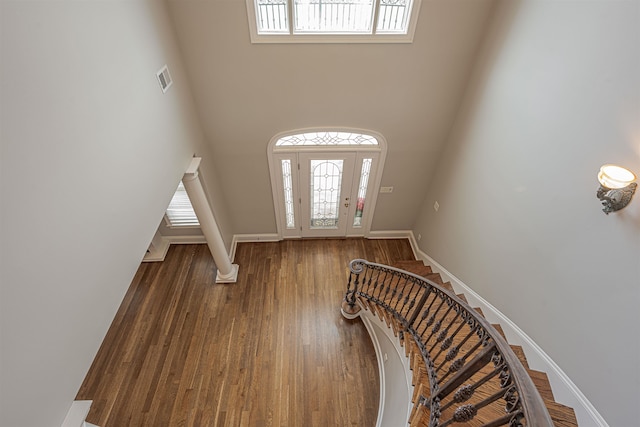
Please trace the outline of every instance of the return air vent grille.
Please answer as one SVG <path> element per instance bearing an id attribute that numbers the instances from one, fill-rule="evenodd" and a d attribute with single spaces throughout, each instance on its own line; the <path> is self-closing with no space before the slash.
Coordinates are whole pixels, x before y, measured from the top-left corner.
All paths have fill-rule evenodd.
<path id="1" fill-rule="evenodd" d="M 157 72 L 157 77 L 161 87 L 163 93 L 166 93 L 169 88 L 172 84 L 172 79 L 167 66 L 165 65 L 161 70 Z"/>

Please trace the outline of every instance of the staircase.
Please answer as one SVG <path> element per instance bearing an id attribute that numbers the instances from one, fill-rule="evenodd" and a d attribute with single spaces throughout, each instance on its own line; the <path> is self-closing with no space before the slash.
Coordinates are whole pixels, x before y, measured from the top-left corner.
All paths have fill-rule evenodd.
<path id="1" fill-rule="evenodd" d="M 476 345 L 470 337 L 470 333 L 461 341 L 462 332 L 458 333 L 468 321 L 455 312 L 455 304 L 444 304 L 426 292 L 420 295 L 411 276 L 393 273 L 389 278 L 385 269 L 358 277 L 362 291 L 353 293 L 358 305 L 383 320 L 400 342 L 410 363 L 412 374 L 413 395 L 412 400 L 413 407 L 409 419 L 409 427 L 460 425 L 468 426 L 533 425 L 546 416 L 528 414 L 525 408 L 526 416 L 514 416 L 518 411 L 505 415 L 505 402 L 509 408 L 509 398 L 505 396 L 504 374 L 508 369 L 494 360 L 481 362 L 482 340 L 475 337 Z M 543 372 L 530 369 L 522 346 L 508 345 L 511 349 L 534 384 L 555 427 L 574 427 L 578 426 L 573 409 L 555 401 L 547 375 Z M 400 261 L 392 267 L 421 277 L 455 295 L 454 289 L 449 282 L 443 282 L 441 276 L 421 261 Z M 460 354 L 481 366 L 475 373 L 466 375 L 461 372 L 447 371 L 451 366 L 444 360 L 446 335 L 454 347 L 460 347 Z M 449 391 L 438 394 L 436 405 L 438 414 L 434 423 L 430 408 L 433 391 L 430 385 L 436 382 Z M 506 340 L 500 324 L 491 324 L 494 330 Z M 526 400 L 526 392 L 519 389 L 515 400 Z M 424 352 L 430 352 L 431 370 L 426 366 Z M 425 306 L 411 312 L 411 306 L 418 300 Z M 465 387 L 473 390 L 468 397 L 462 397 L 461 390 Z M 456 294 L 458 298 L 467 303 L 464 294 Z M 440 377 L 429 379 L 429 373 L 434 377 L 437 369 Z M 515 371 L 509 371 L 506 376 L 516 376 Z M 478 308 L 473 309 L 483 317 L 482 311 Z M 420 332 L 420 340 L 416 340 L 416 331 Z M 433 365 L 441 364 L 436 370 Z M 501 374 L 494 373 L 502 368 Z M 454 388 L 459 388 L 454 396 Z M 349 299 L 349 291 L 345 300 Z"/>

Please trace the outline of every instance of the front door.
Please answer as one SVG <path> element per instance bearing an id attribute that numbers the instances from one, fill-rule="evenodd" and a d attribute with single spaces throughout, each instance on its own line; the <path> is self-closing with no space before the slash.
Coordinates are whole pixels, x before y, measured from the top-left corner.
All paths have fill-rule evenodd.
<path id="1" fill-rule="evenodd" d="M 375 203 L 374 191 L 376 186 L 370 184 L 377 172 L 379 153 L 367 151 L 311 151 L 278 153 L 273 156 L 276 173 L 273 178 L 274 200 L 277 206 L 279 230 L 284 238 L 362 236 L 367 233 Z"/>
<path id="2" fill-rule="evenodd" d="M 355 153 L 299 153 L 300 172 L 299 178 L 301 193 L 301 237 L 328 237 L 345 236 L 347 233 L 348 215 L 352 201 L 352 181 L 354 176 Z"/>

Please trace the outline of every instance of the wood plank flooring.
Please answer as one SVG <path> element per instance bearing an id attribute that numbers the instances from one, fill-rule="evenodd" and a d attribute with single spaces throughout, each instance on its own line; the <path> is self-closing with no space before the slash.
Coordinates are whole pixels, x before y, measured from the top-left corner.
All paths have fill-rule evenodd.
<path id="1" fill-rule="evenodd" d="M 339 310 L 346 286 L 348 262 L 355 257 L 386 264 L 414 258 L 407 240 L 336 239 L 332 240 L 295 240 L 238 244 L 235 261 L 241 266 L 236 284 L 214 284 L 215 268 L 206 245 L 172 245 L 164 263 L 142 263 L 76 398 L 94 401 L 87 421 L 102 427 L 143 426 L 319 426 L 375 426 L 379 389 L 377 364 L 373 348 L 365 328 L 359 320 L 350 322 L 343 319 Z"/>

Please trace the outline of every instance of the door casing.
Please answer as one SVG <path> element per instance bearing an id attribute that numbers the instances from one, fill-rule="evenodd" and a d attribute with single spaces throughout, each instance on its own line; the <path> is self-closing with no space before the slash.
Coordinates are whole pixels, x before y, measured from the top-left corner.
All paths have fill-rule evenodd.
<path id="1" fill-rule="evenodd" d="M 279 238 L 326 237 L 368 237 L 374 213 L 386 155 L 386 139 L 375 132 L 358 130 L 360 132 L 375 136 L 378 141 L 378 146 L 358 146 L 354 145 L 344 146 L 300 146 L 276 147 L 275 142 L 283 136 L 289 134 L 300 133 L 300 131 L 279 134 L 272 138 L 268 148 L 268 157 L 272 188 L 275 215 Z M 350 202 L 346 212 L 342 212 L 348 220 L 345 234 L 313 233 L 302 232 L 301 219 L 303 214 L 300 175 L 300 159 L 317 158 L 321 157 L 328 158 L 332 155 L 342 155 L 351 153 L 355 158 L 352 181 L 350 192 Z M 365 204 L 360 225 L 356 227 L 352 222 L 357 208 L 357 195 L 363 158 L 372 158 L 372 163 L 368 183 Z M 288 161 L 291 169 L 291 183 L 292 187 L 294 224 L 288 224 L 286 216 L 284 183 L 282 177 L 282 160 Z"/>

